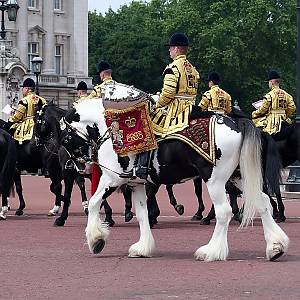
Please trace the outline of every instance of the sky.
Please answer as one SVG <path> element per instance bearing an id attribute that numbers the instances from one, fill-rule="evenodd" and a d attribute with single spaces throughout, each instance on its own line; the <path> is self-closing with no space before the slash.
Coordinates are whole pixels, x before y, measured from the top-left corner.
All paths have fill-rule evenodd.
<path id="1" fill-rule="evenodd" d="M 133 1 L 131 0 L 88 0 L 89 6 L 89 10 L 94 11 L 92 10 L 96 10 L 103 14 L 108 11 L 109 8 L 113 9 L 115 11 L 123 5 L 128 4 Z"/>

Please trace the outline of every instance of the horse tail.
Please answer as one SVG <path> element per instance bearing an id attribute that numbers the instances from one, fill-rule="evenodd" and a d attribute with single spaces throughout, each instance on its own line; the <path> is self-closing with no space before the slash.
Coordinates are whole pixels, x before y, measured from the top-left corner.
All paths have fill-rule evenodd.
<path id="1" fill-rule="evenodd" d="M 17 155 L 15 142 L 9 134 L 3 130 L 0 131 L 2 135 L 7 146 L 7 148 L 4 161 L 3 166 L 0 172 L 0 184 L 1 182 L 0 190 L 3 195 L 9 196 L 14 180 L 14 176 L 16 168 L 16 157 Z"/>
<path id="2" fill-rule="evenodd" d="M 241 227 L 247 226 L 253 220 L 256 211 L 256 207 L 260 207 L 259 202 L 264 200 L 261 194 L 263 186 L 262 166 L 261 161 L 261 137 L 260 132 L 250 120 L 242 118 L 237 121 L 238 126 L 242 133 L 243 139 L 240 156 L 240 162 L 239 160 L 241 174 L 242 178 L 242 185 L 244 204 L 243 218 L 242 220 Z"/>
<path id="3" fill-rule="evenodd" d="M 264 186 L 264 190 L 270 193 L 280 193 L 279 185 L 281 182 L 281 168 L 282 170 L 281 160 L 276 144 L 273 138 L 269 134 L 262 131 L 261 133 L 262 143 L 262 154 L 263 170 Z"/>

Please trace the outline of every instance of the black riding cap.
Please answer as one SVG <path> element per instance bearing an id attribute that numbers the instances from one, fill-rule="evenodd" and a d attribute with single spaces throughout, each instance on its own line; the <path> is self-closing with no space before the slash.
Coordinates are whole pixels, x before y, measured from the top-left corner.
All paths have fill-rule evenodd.
<path id="1" fill-rule="evenodd" d="M 87 91 L 88 90 L 86 82 L 82 81 L 80 81 L 77 86 L 76 90 L 79 91 L 77 90 L 82 90 Z"/>
<path id="2" fill-rule="evenodd" d="M 34 90 L 35 86 L 35 83 L 33 79 L 29 78 L 25 79 L 22 86 L 24 87 L 33 88 Z"/>
<path id="3" fill-rule="evenodd" d="M 220 82 L 220 77 L 218 73 L 213 71 L 214 72 L 211 72 L 209 73 L 207 81 L 210 82 L 208 81 L 212 81 L 216 83 Z"/>
<path id="4" fill-rule="evenodd" d="M 271 70 L 268 75 L 268 77 L 266 81 L 272 80 L 273 79 L 280 79 L 280 76 L 278 72 L 274 70 Z"/>
<path id="5" fill-rule="evenodd" d="M 186 34 L 182 33 L 174 33 L 171 37 L 168 44 L 165 45 L 168 46 L 188 46 L 190 45 L 189 40 Z"/>
<path id="6" fill-rule="evenodd" d="M 110 64 L 108 62 L 102 61 L 98 63 L 97 68 L 97 74 L 99 74 L 103 71 L 107 70 L 112 69 Z"/>

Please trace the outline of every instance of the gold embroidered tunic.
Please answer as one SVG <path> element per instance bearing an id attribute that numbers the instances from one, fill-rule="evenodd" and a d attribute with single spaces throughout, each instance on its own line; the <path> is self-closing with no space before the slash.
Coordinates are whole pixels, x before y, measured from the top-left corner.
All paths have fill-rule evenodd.
<path id="1" fill-rule="evenodd" d="M 202 110 L 205 110 L 212 111 L 223 114 L 229 114 L 232 110 L 232 103 L 231 96 L 217 85 L 213 85 L 210 89 L 210 90 L 204 93 L 200 102 L 199 105 Z"/>
<path id="2" fill-rule="evenodd" d="M 187 59 L 185 55 L 180 55 L 175 58 L 173 62 L 166 67 L 163 73 L 164 77 L 164 81 L 162 91 L 156 104 L 155 111 L 151 114 L 153 130 L 155 134 L 163 137 L 169 134 L 182 130 L 188 126 L 188 119 L 192 106 L 195 102 L 197 91 L 199 78 L 199 74 L 195 68 Z"/>
<path id="3" fill-rule="evenodd" d="M 281 127 L 282 121 L 286 121 L 291 124 L 292 122 L 289 117 L 295 112 L 296 108 L 292 96 L 282 89 L 281 90 L 278 86 L 274 86 L 271 91 L 264 96 L 262 104 L 256 111 L 252 112 L 252 117 L 253 121 L 257 127 L 263 127 L 263 131 L 267 132 L 270 134 L 274 134 L 280 131 Z"/>
<path id="4" fill-rule="evenodd" d="M 101 88 L 105 87 L 103 86 L 110 83 L 114 81 L 113 80 L 112 77 L 106 77 L 101 84 L 95 86 L 93 90 L 89 96 L 87 97 L 90 98 L 100 98 L 101 96 Z"/>
<path id="5" fill-rule="evenodd" d="M 9 119 L 9 121 L 15 123 L 10 127 L 15 129 L 14 135 L 14 139 L 18 141 L 21 145 L 25 141 L 31 139 L 33 134 L 34 123 L 33 119 L 37 109 L 38 104 L 42 105 L 46 104 L 46 100 L 32 92 L 29 92 L 24 98 L 19 101 L 18 106 L 15 112 Z"/>

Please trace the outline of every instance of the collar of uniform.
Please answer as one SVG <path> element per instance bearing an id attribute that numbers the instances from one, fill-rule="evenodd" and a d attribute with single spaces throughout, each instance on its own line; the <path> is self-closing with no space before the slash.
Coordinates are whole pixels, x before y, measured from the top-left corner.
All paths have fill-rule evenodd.
<path id="1" fill-rule="evenodd" d="M 213 85 L 211 88 L 211 90 L 217 88 L 219 88 L 219 86 L 217 85 Z"/>
<path id="2" fill-rule="evenodd" d="M 271 90 L 277 89 L 281 88 L 277 85 L 273 85 L 275 86 L 272 86 Z"/>
<path id="3" fill-rule="evenodd" d="M 112 77 L 107 77 L 103 79 L 103 82 L 110 81 L 112 80 Z"/>
<path id="4" fill-rule="evenodd" d="M 174 58 L 174 61 L 180 59 L 186 59 L 186 55 L 182 55 L 184 54 L 180 55 L 179 55 Z"/>
<path id="5" fill-rule="evenodd" d="M 36 94 L 32 91 L 30 91 L 26 94 L 27 95 L 23 97 L 26 97 L 31 96 Z"/>

